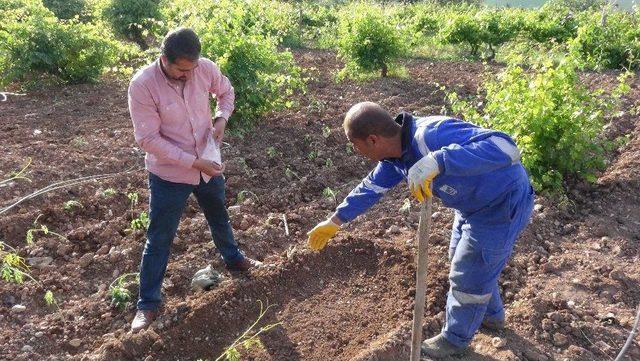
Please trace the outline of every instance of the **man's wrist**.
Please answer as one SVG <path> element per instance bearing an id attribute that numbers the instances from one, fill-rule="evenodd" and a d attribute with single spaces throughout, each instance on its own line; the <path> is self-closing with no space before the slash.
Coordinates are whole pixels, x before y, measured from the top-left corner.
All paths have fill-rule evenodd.
<path id="1" fill-rule="evenodd" d="M 219 116 L 214 119 L 214 124 L 213 122 L 214 126 L 217 122 L 222 120 L 226 125 L 227 119 L 221 116 Z"/>

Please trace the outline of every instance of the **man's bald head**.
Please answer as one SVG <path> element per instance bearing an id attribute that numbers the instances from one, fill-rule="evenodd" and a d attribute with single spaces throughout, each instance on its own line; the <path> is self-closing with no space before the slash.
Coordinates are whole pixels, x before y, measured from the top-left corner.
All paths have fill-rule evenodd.
<path id="1" fill-rule="evenodd" d="M 389 138 L 397 135 L 401 130 L 400 125 L 396 123 L 389 113 L 378 104 L 371 102 L 361 102 L 351 107 L 344 118 L 343 126 L 349 137 L 353 139 L 364 139 L 371 135 L 383 136 Z"/>

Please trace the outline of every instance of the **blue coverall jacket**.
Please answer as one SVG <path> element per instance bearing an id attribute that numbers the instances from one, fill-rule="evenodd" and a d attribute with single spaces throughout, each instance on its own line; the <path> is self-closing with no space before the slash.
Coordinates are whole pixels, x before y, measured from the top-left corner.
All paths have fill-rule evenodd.
<path id="1" fill-rule="evenodd" d="M 367 210 L 383 196 L 385 192 L 407 178 L 408 170 L 420 159 L 431 152 L 437 161 L 440 173 L 432 182 L 432 192 L 446 206 L 456 210 L 450 243 L 450 289 L 447 302 L 447 314 L 443 334 L 454 345 L 461 347 L 468 345 L 483 319 L 504 320 L 504 311 L 498 288 L 498 279 L 512 251 L 516 238 L 528 223 L 533 209 L 534 193 L 526 172 L 520 162 L 520 154 L 514 141 L 504 133 L 483 128 L 451 117 L 439 116 L 416 118 L 407 113 L 402 113 L 395 119 L 402 127 L 402 154 L 400 158 L 382 160 L 345 199 L 336 210 L 337 217 L 344 222 L 349 222 Z"/>

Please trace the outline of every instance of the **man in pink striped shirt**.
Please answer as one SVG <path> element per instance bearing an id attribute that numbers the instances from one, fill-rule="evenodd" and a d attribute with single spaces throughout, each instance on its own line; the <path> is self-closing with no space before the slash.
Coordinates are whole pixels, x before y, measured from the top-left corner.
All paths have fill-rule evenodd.
<path id="1" fill-rule="evenodd" d="M 169 256 L 171 244 L 175 236 L 182 213 L 190 194 L 194 194 L 208 222 L 214 242 L 229 271 L 247 271 L 262 264 L 243 255 L 234 238 L 225 204 L 223 170 L 219 149 L 228 119 L 234 108 L 234 90 L 228 79 L 211 60 L 200 57 L 200 42 L 197 35 L 190 29 L 180 28 L 168 33 L 162 44 L 162 54 L 160 58 L 137 72 L 131 81 L 128 93 L 129 108 L 134 128 L 135 140 L 146 153 L 145 164 L 149 172 L 150 206 L 150 222 L 147 232 L 147 238 L 140 266 L 140 289 L 136 315 L 131 326 L 133 332 L 148 327 L 156 316 L 161 302 L 161 287 Z M 210 93 L 216 95 L 217 107 L 213 123 L 209 99 Z"/>

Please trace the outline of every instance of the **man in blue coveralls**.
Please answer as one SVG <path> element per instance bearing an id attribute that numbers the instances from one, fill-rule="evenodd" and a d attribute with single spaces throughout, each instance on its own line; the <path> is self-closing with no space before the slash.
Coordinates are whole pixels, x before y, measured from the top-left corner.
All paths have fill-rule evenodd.
<path id="1" fill-rule="evenodd" d="M 308 233 L 310 248 L 320 251 L 338 231 L 343 223 L 351 221 L 374 205 L 386 192 L 404 179 L 408 180 L 411 193 L 421 202 L 432 194 L 439 198 L 445 206 L 455 209 L 449 252 L 451 264 L 449 277 L 450 285 L 446 307 L 446 322 L 440 334 L 423 342 L 422 355 L 433 357 L 444 357 L 464 352 L 481 325 L 491 329 L 504 328 L 505 313 L 499 292 L 498 279 L 512 252 L 517 237 L 529 222 L 534 204 L 534 193 L 526 171 L 520 163 L 520 153 L 512 139 L 504 133 L 487 129 L 447 116 L 435 116 L 416 118 L 405 112 L 393 119 L 379 104 L 365 102 L 354 105 L 346 115 L 343 125 L 347 137 L 358 153 L 378 163 L 374 170 L 353 189 L 330 218 L 320 223 Z"/>

